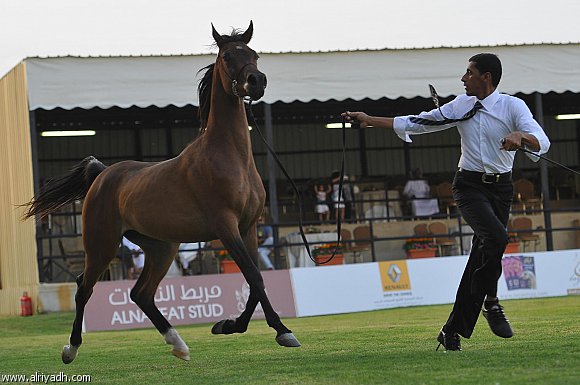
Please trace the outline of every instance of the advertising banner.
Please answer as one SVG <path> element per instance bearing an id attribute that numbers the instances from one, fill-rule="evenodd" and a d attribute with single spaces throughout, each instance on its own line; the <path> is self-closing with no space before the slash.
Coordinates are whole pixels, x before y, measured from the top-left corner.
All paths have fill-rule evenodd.
<path id="1" fill-rule="evenodd" d="M 271 303 L 282 318 L 344 313 L 401 307 L 453 303 L 458 285 L 467 261 L 467 256 L 432 258 L 299 268 L 284 270 L 262 272 Z M 174 325 L 213 322 L 226 318 L 236 318 L 244 309 L 249 293 L 249 288 L 241 274 L 221 274 L 163 279 L 156 293 L 155 301 L 162 314 Z M 501 300 L 580 294 L 580 249 L 552 252 L 517 253 L 505 255 L 502 261 L 503 273 L 498 282 L 498 295 Z M 131 300 L 130 293 L 135 281 L 98 282 L 85 310 L 85 327 L 87 331 L 125 329 L 152 326 L 151 322 Z M 253 318 L 265 318 L 259 304 Z"/>
<path id="2" fill-rule="evenodd" d="M 297 317 L 342 313 L 399 307 L 453 303 L 460 280 L 467 261 L 467 256 L 432 258 L 381 262 L 364 264 L 295 269 L 291 270 L 296 306 Z M 498 295 L 502 300 L 509 299 L 558 296 L 580 293 L 580 249 L 552 252 L 541 252 L 505 255 L 502 261 L 503 273 L 498 282 Z"/>
<path id="3" fill-rule="evenodd" d="M 291 272 L 295 295 L 297 316 L 306 316 L 374 310 L 388 308 L 448 303 L 453 301 L 456 287 L 467 259 L 466 257 L 447 257 L 415 260 L 386 261 L 374 263 L 294 269 Z"/>
<path id="4" fill-rule="evenodd" d="M 241 274 L 222 274 L 168 278 L 162 280 L 155 295 L 155 302 L 160 311 L 172 325 L 215 322 L 227 318 L 235 318 L 244 310 L 249 294 L 249 287 Z M 128 329 L 154 326 L 138 306 L 131 300 L 130 293 L 136 281 L 122 281 L 106 281 L 98 282 L 85 309 L 84 323 L 86 331 Z M 281 317 L 286 318 L 296 316 L 290 278 L 288 270 L 263 272 L 266 290 L 271 303 Z M 264 318 L 264 313 L 259 303 L 252 318 Z"/>
<path id="5" fill-rule="evenodd" d="M 566 250 L 560 251 L 533 253 L 519 253 L 504 256 L 502 262 L 503 274 L 498 283 L 498 296 L 502 299 L 532 298 L 539 297 L 561 296 L 569 294 L 580 294 L 580 250 Z"/>

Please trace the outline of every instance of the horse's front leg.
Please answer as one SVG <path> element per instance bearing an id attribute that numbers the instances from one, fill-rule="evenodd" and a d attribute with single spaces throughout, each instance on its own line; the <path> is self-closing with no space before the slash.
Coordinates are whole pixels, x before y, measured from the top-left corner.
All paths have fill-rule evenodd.
<path id="1" fill-rule="evenodd" d="M 220 238 L 240 268 L 244 276 L 250 287 L 250 294 L 245 309 L 239 317 L 235 320 L 226 319 L 216 323 L 212 329 L 212 333 L 217 334 L 223 334 L 242 333 L 246 331 L 251 317 L 256 307 L 258 302 L 260 302 L 264 311 L 268 325 L 276 330 L 277 333 L 276 340 L 281 346 L 294 347 L 300 346 L 299 342 L 290 330 L 283 324 L 278 315 L 274 310 L 266 294 L 263 279 L 255 261 L 257 261 L 257 240 L 254 226 L 253 233 L 245 237 L 246 243 L 243 242 L 241 237 L 237 231 L 230 233 L 224 233 Z M 248 248 L 254 252 L 253 256 L 248 252 Z"/>
<path id="2" fill-rule="evenodd" d="M 257 290 L 253 289 L 250 285 L 250 294 L 243 312 L 234 320 L 225 319 L 219 322 L 212 328 L 212 334 L 224 334 L 243 333 L 246 331 L 252 316 L 259 301 Z M 258 266 L 258 262 L 259 255 L 257 250 L 258 246 L 257 233 L 253 226 L 248 233 L 243 236 L 243 242 L 252 259 L 253 265 Z"/>

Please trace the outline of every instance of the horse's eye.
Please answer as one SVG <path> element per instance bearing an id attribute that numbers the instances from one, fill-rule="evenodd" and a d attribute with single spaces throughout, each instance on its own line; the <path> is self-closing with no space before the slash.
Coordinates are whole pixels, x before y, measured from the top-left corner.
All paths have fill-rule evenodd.
<path id="1" fill-rule="evenodd" d="M 223 54 L 223 58 L 226 62 L 230 60 L 231 58 L 231 54 L 230 52 L 226 52 Z"/>

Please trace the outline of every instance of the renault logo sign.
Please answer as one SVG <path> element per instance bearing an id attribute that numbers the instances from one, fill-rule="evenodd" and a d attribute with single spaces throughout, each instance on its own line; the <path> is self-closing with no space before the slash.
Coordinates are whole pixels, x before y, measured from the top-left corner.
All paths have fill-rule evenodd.
<path id="1" fill-rule="evenodd" d="M 401 278 L 402 274 L 402 272 L 400 268 L 395 264 L 393 264 L 389 266 L 388 273 L 387 273 L 389 277 L 394 283 L 398 283 Z"/>
<path id="2" fill-rule="evenodd" d="M 388 292 L 407 291 L 411 290 L 410 278 L 409 275 L 406 261 L 402 260 L 400 261 L 385 261 L 379 262 L 379 267 L 383 292 Z"/>

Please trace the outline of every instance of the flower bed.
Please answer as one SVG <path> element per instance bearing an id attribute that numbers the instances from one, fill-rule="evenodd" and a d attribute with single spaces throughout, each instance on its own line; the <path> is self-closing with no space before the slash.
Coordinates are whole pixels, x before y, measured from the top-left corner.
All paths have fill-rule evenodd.
<path id="1" fill-rule="evenodd" d="M 406 241 L 403 247 L 404 248 L 409 259 L 424 258 L 431 258 L 436 256 L 437 246 L 432 238 L 411 238 Z"/>
<path id="2" fill-rule="evenodd" d="M 316 261 L 316 266 L 336 265 L 340 265 L 344 263 L 344 258 L 342 246 L 338 245 L 335 243 L 327 243 L 313 249 L 312 254 Z M 327 263 L 321 264 L 321 262 L 325 262 L 331 257 L 333 253 L 335 253 L 333 259 Z"/>

